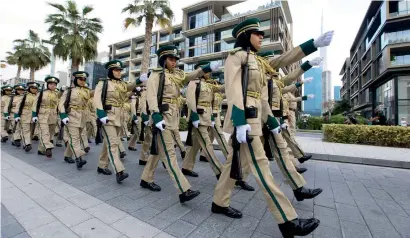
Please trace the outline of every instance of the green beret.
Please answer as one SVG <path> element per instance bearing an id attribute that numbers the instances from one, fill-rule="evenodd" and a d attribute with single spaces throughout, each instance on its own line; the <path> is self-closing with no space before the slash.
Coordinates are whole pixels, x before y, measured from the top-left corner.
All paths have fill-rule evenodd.
<path id="1" fill-rule="evenodd" d="M 272 51 L 268 51 L 264 52 L 258 53 L 258 56 L 263 57 L 267 57 L 274 56 L 274 52 Z"/>
<path id="2" fill-rule="evenodd" d="M 210 61 L 202 61 L 198 62 L 198 63 L 194 65 L 194 69 L 197 69 L 198 67 L 206 65 L 210 63 Z"/>
<path id="3" fill-rule="evenodd" d="M 44 81 L 47 83 L 55 83 L 57 84 L 61 81 L 56 77 L 52 76 L 47 76 Z"/>
<path id="4" fill-rule="evenodd" d="M 179 53 L 178 50 L 179 49 L 175 46 L 172 45 L 168 46 L 164 46 L 158 49 L 156 53 L 158 57 L 158 62 L 161 67 L 163 67 L 164 62 L 166 57 L 169 56 L 177 58 L 175 59 L 180 59 Z"/>
<path id="5" fill-rule="evenodd" d="M 85 71 L 77 71 L 73 73 L 72 76 L 76 78 L 80 78 L 79 77 L 83 78 L 87 78 L 89 75 L 89 73 Z"/>
<path id="6" fill-rule="evenodd" d="M 35 87 L 39 88 L 40 84 L 35 82 L 28 82 L 27 84 L 26 82 L 26 87 Z"/>
<path id="7" fill-rule="evenodd" d="M 108 69 L 114 68 L 123 69 L 123 65 L 122 61 L 118 60 L 114 60 L 110 61 L 105 64 L 105 68 Z"/>
<path id="8" fill-rule="evenodd" d="M 4 90 L 13 90 L 13 87 L 10 85 L 6 85 L 2 87 L 1 88 L 2 92 Z"/>
<path id="9" fill-rule="evenodd" d="M 21 90 L 25 90 L 25 88 L 24 84 L 18 84 L 13 87 L 15 91 L 16 90 L 21 89 Z"/>
<path id="10" fill-rule="evenodd" d="M 264 34 L 262 30 L 261 32 L 259 29 L 260 27 L 260 23 L 259 19 L 255 18 L 250 18 L 240 23 L 234 27 L 232 31 L 232 35 L 234 38 L 238 38 L 238 36 L 247 31 L 258 32 L 259 32 L 262 34 Z"/>

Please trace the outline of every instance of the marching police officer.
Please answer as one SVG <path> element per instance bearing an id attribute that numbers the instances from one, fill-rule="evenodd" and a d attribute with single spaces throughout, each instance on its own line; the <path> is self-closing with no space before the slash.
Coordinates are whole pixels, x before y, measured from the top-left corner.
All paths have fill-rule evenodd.
<path id="1" fill-rule="evenodd" d="M 13 87 L 9 85 L 8 85 L 1 87 L 1 113 L 2 125 L 0 129 L 1 131 L 1 139 L 2 143 L 5 143 L 8 139 L 8 133 L 10 125 L 9 121 L 10 117 L 9 106 L 12 94 Z"/>
<path id="2" fill-rule="evenodd" d="M 13 135 L 12 145 L 19 147 L 21 146 L 21 127 L 16 125 L 18 125 L 18 120 L 15 120 L 15 117 L 19 110 L 18 106 L 23 98 L 25 93 L 25 85 L 23 84 L 18 84 L 14 86 L 14 88 L 15 94 L 12 101 L 12 109 L 10 113 L 10 119 L 13 120 L 13 128 L 15 128 Z"/>
<path id="3" fill-rule="evenodd" d="M 58 78 L 51 76 L 45 77 L 46 89 L 39 93 L 38 94 L 35 101 L 32 107 L 32 121 L 38 124 L 40 141 L 38 148 L 38 154 L 45 155 L 49 158 L 52 156 L 52 150 L 54 147 L 52 140 L 55 132 L 55 128 L 57 124 L 57 107 L 59 99 L 59 94 L 56 88 L 59 82 Z"/>

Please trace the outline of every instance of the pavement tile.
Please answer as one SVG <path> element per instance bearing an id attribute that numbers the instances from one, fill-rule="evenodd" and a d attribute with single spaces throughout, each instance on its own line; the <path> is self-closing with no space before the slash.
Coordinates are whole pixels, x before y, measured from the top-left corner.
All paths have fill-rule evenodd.
<path id="1" fill-rule="evenodd" d="M 1 219 L 1 227 L 2 227 L 12 224 L 17 223 L 17 221 L 13 215 L 9 214 L 4 216 L 2 214 Z"/>
<path id="2" fill-rule="evenodd" d="M 161 230 L 163 230 L 175 222 L 173 222 L 156 217 L 154 217 L 147 221 L 148 224 L 150 224 L 155 227 Z"/>
<path id="3" fill-rule="evenodd" d="M 388 221 L 386 222 L 382 222 L 374 220 L 366 220 L 367 225 L 371 233 L 374 238 L 400 238 L 401 236 L 397 231 L 393 225 Z"/>
<path id="4" fill-rule="evenodd" d="M 50 223 L 56 221 L 56 218 L 51 214 L 41 207 L 37 207 L 32 209 L 20 212 L 15 214 L 15 217 L 19 222 L 23 226 L 28 230 L 31 230 L 36 228 Z"/>
<path id="5" fill-rule="evenodd" d="M 229 221 L 225 221 L 213 216 L 211 216 L 208 218 L 191 233 L 188 237 L 193 238 L 209 238 L 220 237 L 224 230 L 229 226 L 231 222 Z"/>
<path id="6" fill-rule="evenodd" d="M 337 212 L 335 209 L 331 209 L 326 207 L 316 206 L 315 204 L 314 209 L 314 217 L 320 220 L 321 222 L 321 226 L 327 226 L 336 229 L 340 230 L 340 224 Z"/>
<path id="7" fill-rule="evenodd" d="M 95 206 L 102 203 L 102 201 L 91 196 L 85 193 L 81 193 L 76 195 L 75 195 L 68 198 L 72 203 L 83 209 L 87 209 Z"/>
<path id="8" fill-rule="evenodd" d="M 367 189 L 374 199 L 380 199 L 393 201 L 393 198 L 386 192 L 382 189 L 367 188 Z"/>
<path id="9" fill-rule="evenodd" d="M 397 215 L 391 214 L 387 214 L 388 218 L 389 218 L 391 223 L 402 236 L 410 236 L 410 217 L 404 217 Z"/>
<path id="10" fill-rule="evenodd" d="M 144 221 L 148 221 L 149 220 L 158 214 L 162 212 L 160 211 L 150 207 L 145 207 L 131 213 L 131 215 Z"/>
<path id="11" fill-rule="evenodd" d="M 260 219 L 262 218 L 267 209 L 267 207 L 266 202 L 258 199 L 252 199 L 245 207 L 242 211 L 243 214 L 247 215 Z"/>
<path id="12" fill-rule="evenodd" d="M 161 232 L 160 230 L 144 222 L 142 222 L 135 218 L 131 216 L 126 216 L 125 218 L 121 219 L 116 222 L 112 224 L 112 227 L 118 231 L 126 235 L 131 238 L 138 237 L 153 237 Z"/>
<path id="13" fill-rule="evenodd" d="M 105 203 L 104 203 L 97 205 L 86 210 L 86 211 L 105 223 L 107 224 L 111 224 L 123 218 L 128 215 L 126 213 L 120 210 Z"/>
<path id="14" fill-rule="evenodd" d="M 337 203 L 336 202 L 336 206 L 338 214 L 340 220 L 348 221 L 364 225 L 366 225 L 365 221 L 364 220 L 358 207 L 345 204 Z"/>
<path id="15" fill-rule="evenodd" d="M 379 206 L 384 212 L 386 214 L 391 214 L 403 216 L 407 216 L 406 212 L 394 201 L 384 200 L 379 199 L 375 199 Z"/>
<path id="16" fill-rule="evenodd" d="M 223 236 L 230 237 L 251 237 L 258 224 L 258 219 L 255 218 L 250 216 L 245 215 L 240 219 L 235 219 L 228 228 L 224 231 Z"/>
<path id="17" fill-rule="evenodd" d="M 164 232 L 163 232 L 159 233 L 159 234 L 154 237 L 156 238 L 174 238 L 174 236 L 172 236 Z M 125 238 L 125 236 L 123 237 Z"/>
<path id="18" fill-rule="evenodd" d="M 250 237 L 253 238 L 271 238 L 274 236 L 269 236 L 259 232 L 254 232 L 252 236 Z"/>
<path id="19" fill-rule="evenodd" d="M 94 237 L 103 238 L 112 238 L 121 236 L 121 233 L 114 229 L 110 227 L 110 226 L 95 218 L 94 218 L 72 227 L 71 229 L 81 237 L 84 238 L 90 238 Z"/>
<path id="20" fill-rule="evenodd" d="M 24 233 L 21 233 L 12 237 L 13 238 L 31 238 L 31 236 L 26 232 L 22 232 Z"/>
<path id="21" fill-rule="evenodd" d="M 58 195 L 51 195 L 53 196 L 45 197 L 44 197 L 36 199 L 37 202 L 48 211 L 50 212 L 68 206 L 72 204 L 66 200 Z"/>
<path id="22" fill-rule="evenodd" d="M 186 237 L 193 231 L 197 228 L 197 226 L 181 220 L 179 220 L 177 221 L 168 227 L 164 230 L 165 232 L 176 237 Z"/>
<path id="23" fill-rule="evenodd" d="M 188 213 L 181 218 L 181 220 L 183 220 L 187 222 L 197 226 L 199 225 L 210 216 L 211 216 L 212 212 L 211 211 L 210 206 L 206 205 L 202 205 L 194 208 Z"/>
<path id="24" fill-rule="evenodd" d="M 11 199 L 3 200 L 2 198 L 2 202 L 7 208 L 11 214 L 15 214 L 24 211 L 29 210 L 33 208 L 36 208 L 41 207 L 38 204 L 31 199 L 25 195 L 24 196 L 18 197 L 14 198 L 16 199 Z"/>
<path id="25" fill-rule="evenodd" d="M 78 237 L 78 236 L 60 222 L 59 221 L 55 221 L 55 222 L 50 223 L 32 230 L 28 231 L 29 235 L 33 238 L 41 237 L 41 238 L 45 237 L 49 237 L 58 238 L 56 237 L 67 238 Z"/>
<path id="26" fill-rule="evenodd" d="M 323 223 L 321 219 L 321 223 L 317 229 L 313 232 L 314 237 L 317 238 L 343 238 L 342 233 L 340 229 L 336 229 L 333 227 L 329 227 L 324 224 L 322 224 Z"/>
<path id="27" fill-rule="evenodd" d="M 372 236 L 367 226 L 365 225 L 360 224 L 343 220 L 341 220 L 341 224 L 342 232 L 344 238 L 372 238 Z"/>
<path id="28" fill-rule="evenodd" d="M 71 205 L 51 212 L 55 217 L 65 225 L 69 227 L 72 227 L 76 225 L 84 222 L 93 218 L 93 216 L 82 209 L 74 205 Z"/>
<path id="29" fill-rule="evenodd" d="M 21 233 L 25 232 L 25 230 L 21 225 L 21 224 L 16 221 L 17 222 L 8 223 L 10 224 L 1 227 L 1 237 L 3 238 L 7 238 L 12 237 Z"/>

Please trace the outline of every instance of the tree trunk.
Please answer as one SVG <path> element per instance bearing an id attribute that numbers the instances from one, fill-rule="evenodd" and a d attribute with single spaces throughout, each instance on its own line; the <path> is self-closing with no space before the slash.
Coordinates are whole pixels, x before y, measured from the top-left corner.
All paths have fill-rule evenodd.
<path id="1" fill-rule="evenodd" d="M 72 59 L 71 66 L 71 71 L 68 76 L 70 80 L 66 86 L 71 86 L 71 82 L 73 78 L 72 76 L 72 72 L 73 73 L 79 70 L 79 67 L 80 63 L 74 59 Z M 66 80 L 67 79 L 60 79 L 61 82 L 62 80 L 62 82 Z"/>
<path id="2" fill-rule="evenodd" d="M 22 67 L 21 65 L 18 65 L 17 76 L 16 74 L 16 79 L 19 80 L 20 78 Z"/>
<path id="3" fill-rule="evenodd" d="M 35 73 L 35 69 L 34 68 L 30 68 L 30 82 L 34 82 L 35 80 L 35 76 L 34 78 Z"/>
<path id="4" fill-rule="evenodd" d="M 145 35 L 145 39 L 142 57 L 141 71 L 141 75 L 143 73 L 148 73 L 149 69 L 150 56 L 151 52 L 152 35 L 153 21 L 155 19 L 151 18 L 153 19 L 146 19 Z"/>

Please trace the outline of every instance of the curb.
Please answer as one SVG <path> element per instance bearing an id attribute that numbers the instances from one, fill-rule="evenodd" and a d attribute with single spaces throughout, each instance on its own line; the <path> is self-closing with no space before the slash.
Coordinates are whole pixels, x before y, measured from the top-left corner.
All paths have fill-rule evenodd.
<path id="1" fill-rule="evenodd" d="M 353 157 L 334 155 L 311 153 L 307 152 L 307 153 L 312 155 L 312 160 L 327 161 L 333 162 L 348 163 L 355 164 L 370 165 L 375 166 L 388 167 L 404 169 L 410 169 L 410 162 L 404 161 L 385 160 L 383 159 L 365 158 L 357 157 Z M 214 150 L 220 150 L 219 145 L 217 144 L 213 144 Z"/>

